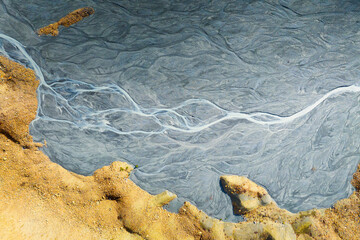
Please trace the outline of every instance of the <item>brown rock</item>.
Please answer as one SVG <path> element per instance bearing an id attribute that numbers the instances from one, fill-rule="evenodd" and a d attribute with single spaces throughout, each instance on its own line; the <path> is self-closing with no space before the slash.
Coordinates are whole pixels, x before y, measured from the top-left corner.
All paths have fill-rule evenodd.
<path id="1" fill-rule="evenodd" d="M 91 15 L 95 12 L 93 8 L 89 7 L 85 7 L 76 10 L 70 13 L 64 17 L 62 18 L 57 22 L 50 24 L 49 25 L 39 29 L 38 32 L 39 35 L 48 35 L 57 36 L 59 33 L 58 29 L 60 25 L 67 27 L 68 27 L 80 21 L 84 18 Z"/>

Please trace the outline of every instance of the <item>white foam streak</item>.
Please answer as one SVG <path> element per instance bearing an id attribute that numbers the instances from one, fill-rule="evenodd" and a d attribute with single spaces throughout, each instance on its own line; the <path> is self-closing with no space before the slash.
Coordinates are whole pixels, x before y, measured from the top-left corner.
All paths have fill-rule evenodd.
<path id="1" fill-rule="evenodd" d="M 344 93 L 351 92 L 360 92 L 360 86 L 351 85 L 353 86 L 339 87 L 329 92 L 322 97 L 313 104 L 294 114 L 289 116 L 283 117 L 276 115 L 262 112 L 250 113 L 251 114 L 245 113 L 229 112 L 227 111 L 225 116 L 221 118 L 206 124 L 191 127 L 190 125 L 184 116 L 178 114 L 184 121 L 187 129 L 162 124 L 166 129 L 183 132 L 189 133 L 193 133 L 197 132 L 202 131 L 224 121 L 231 120 L 246 120 L 253 123 L 261 125 L 272 125 L 287 124 L 306 115 L 312 111 L 327 99 Z M 206 100 L 196 99 L 185 101 L 185 102 L 179 106 L 172 109 L 161 109 L 161 111 L 165 111 L 173 113 L 178 113 L 173 111 L 192 103 L 205 103 L 210 104 L 220 110 L 225 111 L 225 110 L 210 102 Z M 274 120 L 259 120 L 259 118 L 269 118 Z M 138 113 L 144 116 L 148 115 L 141 112 Z M 151 114 L 156 118 L 156 113 Z"/>
<path id="2" fill-rule="evenodd" d="M 95 128 L 105 130 L 105 129 L 122 134 L 132 134 L 136 133 L 147 134 L 153 134 L 162 133 L 167 130 L 171 130 L 186 133 L 194 133 L 202 131 L 222 122 L 230 120 L 246 120 L 252 123 L 265 126 L 274 125 L 287 124 L 308 114 L 312 111 L 327 99 L 348 92 L 360 92 L 360 87 L 355 85 L 339 87 L 329 92 L 314 103 L 300 111 L 290 116 L 280 116 L 273 114 L 261 112 L 251 113 L 231 112 L 220 107 L 212 102 L 205 99 L 189 99 L 177 106 L 172 108 L 148 108 L 150 109 L 141 108 L 136 102 L 125 90 L 118 86 L 114 85 L 99 87 L 92 86 L 92 90 L 79 89 L 76 91 L 80 92 L 103 91 L 101 90 L 111 89 L 123 95 L 132 105 L 134 109 L 116 109 L 92 112 L 89 116 L 98 116 L 104 114 L 110 114 L 116 112 L 125 112 L 137 115 L 143 117 L 153 118 L 161 127 L 161 131 L 145 131 L 137 130 L 125 132 L 117 130 L 106 123 L 100 121 L 100 124 L 79 123 L 76 125 L 88 128 Z M 188 117 L 181 114 L 176 111 L 192 104 L 202 104 L 206 105 L 210 108 L 214 108 L 223 113 L 222 116 L 215 117 L 215 120 L 209 122 L 201 121 L 198 124 L 194 125 L 189 122 Z M 71 108 L 66 99 L 55 91 L 44 81 L 44 77 L 39 67 L 31 57 L 27 53 L 21 43 L 10 37 L 0 33 L 0 38 L 4 39 L 8 41 L 23 54 L 30 66 L 35 72 L 40 81 L 40 85 L 45 85 L 56 97 L 61 99 L 66 104 L 66 108 Z M 160 116 L 168 116 L 171 120 L 173 115 L 180 119 L 181 122 L 176 119 L 169 124 L 160 118 Z M 48 120 L 54 121 L 56 119 L 46 118 Z M 2 51 L 8 58 L 8 54 L 4 51 Z M 38 110 L 41 111 L 40 105 Z"/>
<path id="3" fill-rule="evenodd" d="M 121 134 L 129 134 L 136 133 L 151 134 L 162 133 L 167 130 L 176 131 L 186 133 L 194 133 L 202 131 L 222 122 L 230 120 L 246 120 L 252 123 L 265 126 L 287 124 L 292 122 L 307 115 L 327 99 L 348 92 L 360 92 L 360 87 L 353 85 L 351 86 L 339 87 L 329 92 L 314 103 L 300 111 L 292 115 L 283 117 L 278 115 L 261 112 L 251 113 L 245 113 L 226 111 L 210 101 L 201 99 L 191 99 L 183 102 L 183 103 L 176 107 L 168 109 L 164 108 L 158 109 L 142 109 L 122 88 L 121 91 L 133 104 L 136 110 L 125 110 L 115 109 L 97 112 L 97 114 L 120 112 L 125 112 L 144 117 L 151 117 L 162 127 L 161 131 L 137 131 L 121 132 Z M 202 122 L 192 127 L 186 116 L 180 114 L 176 111 L 191 104 L 206 104 L 223 112 L 224 116 L 208 123 L 204 123 Z M 184 123 L 177 126 L 170 125 L 162 121 L 159 117 L 160 113 L 162 115 L 168 115 L 172 114 L 180 118 Z M 265 119 L 267 120 L 260 120 Z"/>

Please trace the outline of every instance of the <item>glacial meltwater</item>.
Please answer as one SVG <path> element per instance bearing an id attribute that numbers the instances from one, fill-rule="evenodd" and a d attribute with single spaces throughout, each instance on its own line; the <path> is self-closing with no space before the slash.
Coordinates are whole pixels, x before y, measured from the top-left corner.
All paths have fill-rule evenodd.
<path id="1" fill-rule="evenodd" d="M 47 147 L 41 148 L 52 160 L 70 171 L 86 175 L 114 161 L 124 161 L 139 167 L 131 173 L 131 179 L 148 192 L 156 194 L 166 189 L 179 196 L 167 208 L 174 212 L 185 201 L 189 201 L 211 216 L 234 222 L 240 218 L 233 215 L 230 199 L 220 188 L 219 176 L 230 174 L 245 176 L 265 187 L 280 206 L 294 212 L 314 208 L 330 207 L 335 201 L 348 196 L 353 190 L 349 183 L 360 157 L 360 1 L 321 0 L 241 0 L 237 1 L 185 0 L 181 1 L 151 0 L 62 0 L 0 0 L 0 53 L 35 70 L 41 82 L 38 92 L 39 104 L 37 118 L 32 122 L 30 130 L 36 141 L 47 141 Z M 85 6 L 94 7 L 95 13 L 70 27 L 61 27 L 59 36 L 38 36 L 36 30 L 54 22 L 74 10 Z"/>

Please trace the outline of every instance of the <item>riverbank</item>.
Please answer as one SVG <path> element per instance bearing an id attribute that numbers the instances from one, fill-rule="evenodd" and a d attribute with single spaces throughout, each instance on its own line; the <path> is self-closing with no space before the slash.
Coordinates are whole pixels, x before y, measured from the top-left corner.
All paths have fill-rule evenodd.
<path id="1" fill-rule="evenodd" d="M 34 143 L 29 133 L 29 124 L 35 118 L 37 107 L 36 90 L 38 82 L 33 71 L 0 56 L 0 196 L 0 239 L 174 239 L 348 239 L 360 239 L 360 169 L 355 173 L 352 183 L 356 190 L 349 198 L 336 202 L 333 208 L 307 211 L 294 214 L 279 208 L 274 201 L 266 201 L 262 198 L 267 194 L 266 190 L 247 180 L 245 185 L 226 182 L 224 188 L 232 187 L 228 194 L 239 201 L 234 203 L 234 209 L 240 209 L 248 221 L 239 223 L 227 223 L 210 217 L 186 201 L 177 213 L 171 213 L 161 207 L 177 196 L 167 191 L 158 195 L 151 195 L 134 184 L 128 177 L 133 168 L 126 163 L 116 162 L 98 170 L 91 176 L 82 176 L 68 171 L 53 162 L 38 149 L 42 144 Z M 244 208 L 244 203 L 251 203 L 251 208 Z"/>

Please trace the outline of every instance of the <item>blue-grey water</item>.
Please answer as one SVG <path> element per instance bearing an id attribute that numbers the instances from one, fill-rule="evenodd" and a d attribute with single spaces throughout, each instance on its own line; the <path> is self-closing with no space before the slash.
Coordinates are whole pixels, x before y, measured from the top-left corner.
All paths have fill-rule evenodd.
<path id="1" fill-rule="evenodd" d="M 184 201 L 189 201 L 211 216 L 233 221 L 238 219 L 233 215 L 230 200 L 220 187 L 219 176 L 226 174 L 243 175 L 266 187 L 280 206 L 294 212 L 319 207 L 330 207 L 336 200 L 346 197 L 353 191 L 350 180 L 359 160 L 360 132 L 360 1 L 321 0 L 212 1 L 208 0 L 184 1 L 155 1 L 147 0 L 131 1 L 73 0 L 63 1 L 33 0 L 0 0 L 0 53 L 35 69 L 41 84 L 38 91 L 39 104 L 37 117 L 30 126 L 31 133 L 37 141 L 47 140 L 47 147 L 42 149 L 53 161 L 74 172 L 90 176 L 96 169 L 115 161 L 124 161 L 140 167 L 131 174 L 131 179 L 144 189 L 155 194 L 167 189 L 177 194 L 179 198 L 167 207 L 174 211 Z M 36 30 L 61 18 L 71 11 L 84 6 L 93 6 L 95 14 L 68 28 L 60 28 L 60 36 L 37 36 Z"/>

